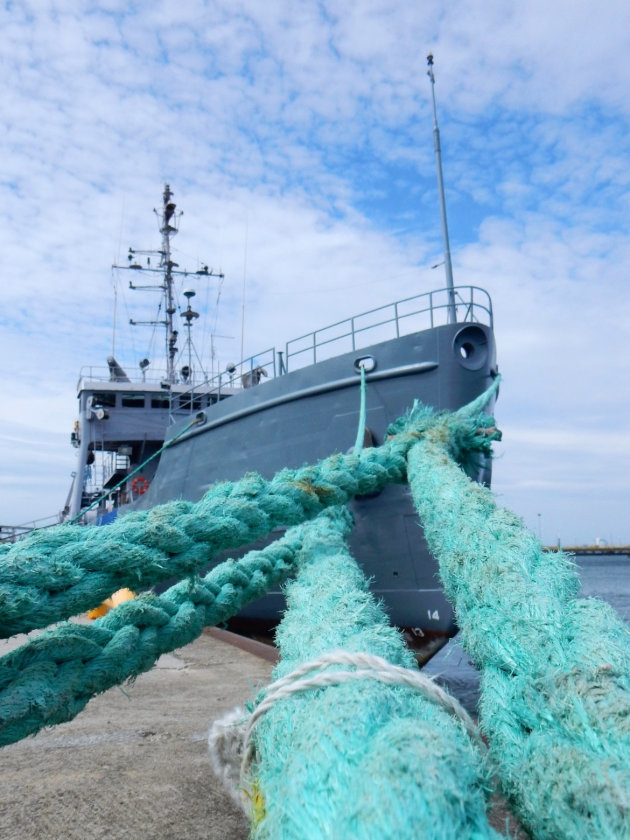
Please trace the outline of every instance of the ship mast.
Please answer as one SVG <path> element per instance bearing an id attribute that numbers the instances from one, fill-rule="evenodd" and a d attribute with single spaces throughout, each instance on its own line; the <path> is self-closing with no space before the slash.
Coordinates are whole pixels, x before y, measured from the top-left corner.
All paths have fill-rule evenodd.
<path id="1" fill-rule="evenodd" d="M 456 323 L 456 309 L 453 277 L 448 228 L 442 166 L 440 136 L 437 115 L 435 92 L 435 79 L 433 69 L 433 54 L 427 55 L 428 73 L 431 83 L 433 114 L 434 119 L 433 130 L 435 155 L 441 216 L 444 250 L 444 262 L 446 277 L 448 300 L 448 323 Z"/>
<path id="2" fill-rule="evenodd" d="M 169 184 L 165 184 L 163 195 L 163 203 L 160 232 L 162 236 L 162 263 L 160 267 L 164 269 L 164 288 L 166 308 L 166 348 L 167 370 L 167 382 L 172 383 L 176 382 L 175 365 L 175 358 L 177 351 L 177 341 L 178 331 L 173 328 L 173 316 L 176 311 L 173 292 L 173 269 L 176 265 L 171 258 L 170 238 L 178 232 L 177 223 L 179 216 L 175 213 L 176 205 L 170 200 L 173 196 Z"/>
<path id="3" fill-rule="evenodd" d="M 159 220 L 159 229 L 162 238 L 160 250 L 139 250 L 129 247 L 127 266 L 113 266 L 120 269 L 157 273 L 162 276 L 162 282 L 158 285 L 136 285 L 130 280 L 129 287 L 135 290 L 161 291 L 163 298 L 164 320 L 138 321 L 130 319 L 132 325 L 164 326 L 165 332 L 166 382 L 172 385 L 179 380 L 175 366 L 178 349 L 177 345 L 178 331 L 175 327 L 173 317 L 177 311 L 174 292 L 174 277 L 186 277 L 194 275 L 223 278 L 223 274 L 209 269 L 207 264 L 195 272 L 180 270 L 178 264 L 172 260 L 171 245 L 171 238 L 178 233 L 178 222 L 183 212 L 176 212 L 176 205 L 172 200 L 174 196 L 167 182 L 164 187 L 161 211 L 153 210 Z M 190 345 L 190 335 L 191 317 L 197 317 L 197 312 L 188 317 L 192 311 L 189 303 L 187 311 L 183 313 L 188 331 L 188 341 Z M 146 266 L 140 264 L 136 258 L 140 255 L 148 256 Z M 159 260 L 157 267 L 151 267 L 151 256 L 157 256 Z M 184 377 L 187 382 L 192 373 L 189 357 L 188 374 Z"/>

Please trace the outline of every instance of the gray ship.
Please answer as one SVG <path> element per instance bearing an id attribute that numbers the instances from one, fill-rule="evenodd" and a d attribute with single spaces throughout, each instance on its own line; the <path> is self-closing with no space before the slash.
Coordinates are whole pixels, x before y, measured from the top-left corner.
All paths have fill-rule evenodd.
<path id="1" fill-rule="evenodd" d="M 143 509 L 174 499 L 198 500 L 215 481 L 238 479 L 252 470 L 269 479 L 283 467 L 294 468 L 352 448 L 357 434 L 360 407 L 359 388 L 362 368 L 368 381 L 364 446 L 377 446 L 384 441 L 388 424 L 404 413 L 417 399 L 438 409 L 456 410 L 483 392 L 497 375 L 491 300 L 482 288 L 453 285 L 443 192 L 437 120 L 433 121 L 445 248 L 446 288 L 424 293 L 354 316 L 286 342 L 281 349 L 273 347 L 211 376 L 204 373 L 191 335 L 198 313 L 193 309 L 194 291 L 184 287 L 179 312 L 185 336 L 181 352 L 178 348 L 176 285 L 217 275 L 206 266 L 195 272 L 181 271 L 171 256 L 171 240 L 178 230 L 179 215 L 169 186 L 165 185 L 159 219 L 162 246 L 154 252 L 130 250 L 128 264 L 120 269 L 135 274 L 131 289 L 156 289 L 161 296 L 161 319 L 151 323 L 164 328 L 166 369 L 155 372 L 147 358 L 140 361 L 140 373 L 133 378 L 110 356 L 106 370 L 82 369 L 78 386 L 79 416 L 71 440 L 78 450 L 78 464 L 65 515 L 66 520 L 106 524 L 124 510 Z M 352 507 L 356 523 L 351 541 L 353 553 L 372 583 L 373 592 L 384 601 L 393 623 L 403 629 L 410 644 L 427 657 L 457 632 L 454 616 L 439 584 L 436 562 L 428 551 L 407 487 L 390 486 L 374 497 L 354 499 Z M 249 635 L 268 635 L 279 621 L 284 606 L 281 592 L 274 592 L 254 603 L 231 621 L 230 628 Z M 489 485 L 491 463 L 481 460 L 471 478 Z M 154 285 L 137 285 L 135 277 L 151 272 Z"/>

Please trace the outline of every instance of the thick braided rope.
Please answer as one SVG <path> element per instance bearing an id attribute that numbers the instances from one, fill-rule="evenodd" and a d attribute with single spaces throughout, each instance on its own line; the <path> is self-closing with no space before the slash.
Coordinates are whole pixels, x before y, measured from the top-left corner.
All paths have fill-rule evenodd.
<path id="1" fill-rule="evenodd" d="M 83 709 L 91 697 L 151 668 L 159 656 L 191 642 L 200 635 L 204 627 L 222 623 L 248 603 L 279 584 L 294 571 L 296 553 L 302 545 L 305 526 L 296 526 L 267 548 L 251 552 L 239 561 L 229 560 L 219 565 L 203 578 L 181 581 L 160 596 L 148 595 L 123 603 L 103 618 L 88 625 L 67 622 L 41 634 L 0 659 L 0 746 L 4 746 L 36 732 L 42 727 L 70 720 Z"/>
<path id="2" fill-rule="evenodd" d="M 384 682 L 365 675 L 340 682 L 339 672 L 333 672 L 334 687 L 300 690 L 271 705 L 256 723 L 252 738 L 256 753 L 248 778 L 253 840 L 310 840 L 352 838 L 359 840 L 428 837 L 437 840 L 465 837 L 486 840 L 498 837 L 488 825 L 485 810 L 486 777 L 484 763 L 462 724 L 412 686 Z M 368 652 L 370 664 L 384 660 L 407 671 L 418 667 L 398 632 L 390 626 L 384 611 L 369 592 L 367 580 L 353 560 L 343 538 L 347 525 L 342 512 L 330 511 L 311 523 L 300 554 L 297 578 L 286 586 L 287 609 L 276 636 L 282 659 L 273 674 L 285 688 L 287 674 L 310 669 L 312 661 L 342 648 L 352 659 Z"/>
<path id="3" fill-rule="evenodd" d="M 409 451 L 409 482 L 430 550 L 438 560 L 445 591 L 454 606 L 466 650 L 482 672 L 480 718 L 501 783 L 519 817 L 537 840 L 615 840 L 630 836 L 630 631 L 608 604 L 594 599 L 576 599 L 580 584 L 574 566 L 565 555 L 546 553 L 518 516 L 497 507 L 489 490 L 470 481 L 449 457 L 448 441 L 430 432 Z"/>
<path id="4" fill-rule="evenodd" d="M 221 564 L 202 581 L 183 581 L 160 598 L 150 595 L 121 605 L 104 618 L 87 627 L 69 623 L 42 634 L 0 660 L 0 745 L 10 743 L 47 725 L 71 719 L 85 706 L 91 696 L 150 667 L 161 653 L 180 647 L 195 638 L 204 626 L 224 621 L 252 599 L 261 595 L 289 573 L 286 549 L 301 536 L 299 530 L 261 552 L 250 553 L 251 567 L 246 562 Z M 288 476 L 292 485 L 299 483 L 300 492 L 311 502 L 306 515 L 314 515 L 323 507 L 318 496 L 323 495 L 328 504 L 338 488 L 330 482 L 334 467 L 347 461 L 341 455 L 324 461 L 327 471 L 323 478 L 319 468 L 286 471 L 271 482 L 265 482 L 256 475 L 236 485 L 221 485 L 218 489 L 228 501 L 235 486 L 242 497 L 247 487 L 253 498 L 257 487 L 267 487 L 268 493 L 281 486 Z M 369 466 L 357 479 L 338 474 L 339 484 L 351 483 L 355 492 L 365 492 L 400 476 L 399 465 L 389 469 L 381 464 L 381 455 L 389 453 L 396 465 L 418 434 L 416 430 L 433 422 L 431 411 L 418 405 L 409 417 L 413 433 L 399 435 L 380 450 L 369 450 L 358 459 Z M 470 446 L 478 447 L 481 440 L 472 426 Z M 301 486 L 314 478 L 320 478 L 318 485 Z M 179 510 L 179 502 L 162 508 Z M 215 497 L 211 492 L 197 507 Z M 95 529 L 94 533 L 106 535 L 107 529 Z M 346 498 L 348 486 L 337 495 Z M 280 569 L 272 566 L 279 559 Z"/>
<path id="5" fill-rule="evenodd" d="M 478 729 L 469 715 L 457 700 L 437 685 L 433 679 L 419 671 L 394 665 L 382 657 L 367 653 L 339 650 L 329 652 L 301 665 L 283 677 L 273 682 L 266 688 L 264 699 L 259 702 L 249 718 L 244 736 L 243 759 L 241 774 L 243 782 L 247 779 L 254 754 L 252 735 L 259 720 L 275 703 L 299 692 L 339 685 L 343 683 L 362 680 L 373 680 L 393 686 L 404 686 L 412 689 L 431 702 L 441 705 L 449 714 L 459 719 L 480 750 L 485 751 L 485 746 Z M 352 667 L 356 670 L 342 670 L 324 671 L 320 670 L 332 666 Z"/>
<path id="6" fill-rule="evenodd" d="M 356 494 L 376 491 L 391 482 L 404 481 L 404 448 L 399 441 L 380 450 L 373 449 L 356 456 L 333 456 L 314 466 L 280 473 L 269 482 L 252 473 L 238 482 L 215 485 L 198 503 L 180 501 L 170 502 L 147 511 L 130 513 L 106 527 L 60 526 L 38 532 L 28 539 L 16 544 L 0 558 L 0 633 L 4 637 L 42 627 L 97 605 L 119 587 L 146 588 L 164 580 L 189 574 L 208 563 L 217 552 L 247 544 L 271 532 L 275 527 L 293 525 L 315 516 L 329 505 L 343 503 Z"/>
<path id="7" fill-rule="evenodd" d="M 207 564 L 217 552 L 251 543 L 279 526 L 291 526 L 312 518 L 329 506 L 343 504 L 354 496 L 376 492 L 389 483 L 406 481 L 406 453 L 415 438 L 437 422 L 450 424 L 450 438 L 456 441 L 462 459 L 469 450 L 484 449 L 485 441 L 462 411 L 452 415 L 436 415 L 431 409 L 417 404 L 408 417 L 400 418 L 392 428 L 393 437 L 378 448 L 370 448 L 352 455 L 334 455 L 313 466 L 279 472 L 270 482 L 253 473 L 236 482 L 214 485 L 198 503 L 175 501 L 141 512 L 131 512 L 105 528 L 63 526 L 42 530 L 0 552 L 0 636 L 5 637 L 43 627 L 93 607 L 120 588 L 144 589 L 162 581 L 187 575 Z"/>

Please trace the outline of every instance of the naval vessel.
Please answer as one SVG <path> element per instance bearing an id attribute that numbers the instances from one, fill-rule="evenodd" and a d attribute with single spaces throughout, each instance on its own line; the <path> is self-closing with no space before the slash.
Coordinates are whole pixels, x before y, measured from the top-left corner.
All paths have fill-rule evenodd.
<path id="1" fill-rule="evenodd" d="M 235 480 L 252 470 L 269 479 L 283 467 L 294 468 L 352 448 L 356 437 L 360 410 L 359 387 L 362 370 L 368 383 L 364 446 L 377 446 L 385 440 L 388 424 L 404 413 L 417 399 L 438 409 L 455 410 L 485 391 L 497 374 L 491 298 L 483 288 L 453 284 L 435 100 L 433 92 L 434 137 L 445 255 L 446 286 L 345 318 L 208 374 L 196 353 L 192 329 L 200 314 L 193 308 L 195 292 L 190 283 L 223 276 L 204 265 L 192 272 L 182 270 L 173 258 L 172 237 L 178 232 L 180 215 L 169 185 L 165 185 L 158 215 L 161 244 L 154 252 L 129 249 L 127 264 L 119 269 L 130 273 L 130 289 L 153 289 L 160 295 L 159 317 L 147 323 L 163 330 L 165 365 L 160 371 L 145 357 L 134 374 L 110 357 L 105 368 L 82 368 L 78 384 L 78 417 L 71 439 L 77 450 L 77 468 L 64 515 L 65 520 L 104 525 L 126 510 L 143 509 L 174 499 L 198 500 L 216 481 Z M 439 585 L 436 562 L 428 551 L 407 487 L 389 486 L 375 497 L 356 498 L 351 505 L 356 522 L 350 545 L 378 597 L 384 601 L 392 622 L 404 630 L 411 645 L 431 652 L 457 632 L 453 613 Z M 282 616 L 283 597 L 275 591 L 251 605 L 231 621 L 231 628 L 251 635 L 268 635 Z M 482 458 L 470 472 L 470 478 L 489 485 L 491 464 Z M 429 75 L 433 86 L 432 60 L 429 56 Z"/>
<path id="2" fill-rule="evenodd" d="M 181 271 L 173 260 L 171 240 L 178 228 L 178 216 L 170 185 L 165 185 L 159 217 L 162 241 L 153 264 L 139 261 L 149 252 L 130 251 L 128 265 L 120 269 L 132 273 L 131 289 L 140 289 L 138 275 L 157 272 L 163 319 L 166 366 L 156 371 L 148 359 L 142 359 L 134 375 L 110 356 L 106 368 L 83 367 L 78 384 L 78 417 L 71 439 L 77 450 L 77 464 L 65 519 L 103 525 L 126 510 L 143 509 L 173 499 L 198 500 L 215 481 L 238 479 L 251 470 L 270 478 L 283 467 L 297 467 L 352 448 L 359 423 L 359 385 L 362 368 L 367 382 L 364 446 L 378 446 L 385 439 L 388 424 L 405 412 L 416 398 L 439 409 L 455 410 L 487 389 L 496 373 L 492 307 L 488 293 L 474 286 L 454 286 L 430 291 L 352 316 L 270 348 L 209 377 L 197 360 L 192 333 L 197 314 L 193 308 L 194 291 L 187 286 L 179 296 L 175 285 L 215 275 L 206 265 L 194 272 Z M 375 497 L 354 499 L 352 507 L 356 523 L 351 540 L 353 553 L 372 582 L 373 591 L 384 600 L 392 621 L 405 630 L 411 643 L 424 647 L 441 643 L 456 632 L 453 614 L 437 580 L 437 566 L 427 547 L 406 486 L 389 486 Z M 231 622 L 232 628 L 250 634 L 267 634 L 279 620 L 284 603 L 278 591 L 249 606 Z M 471 478 L 489 484 L 491 464 L 480 460 Z M 176 316 L 181 318 L 185 339 L 180 350 Z"/>

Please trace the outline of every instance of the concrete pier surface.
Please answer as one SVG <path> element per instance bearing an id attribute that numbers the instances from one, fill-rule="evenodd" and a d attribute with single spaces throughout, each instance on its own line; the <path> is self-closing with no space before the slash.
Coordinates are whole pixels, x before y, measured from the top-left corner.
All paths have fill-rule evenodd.
<path id="1" fill-rule="evenodd" d="M 213 775 L 208 755 L 207 736 L 211 723 L 224 712 L 251 699 L 257 687 L 268 683 L 273 663 L 219 640 L 207 630 L 195 643 L 161 658 L 153 670 L 140 676 L 134 684 L 110 690 L 94 698 L 74 720 L 3 748 L 0 753 L 0 839 L 5 840 L 166 840 L 246 840 L 249 823 Z"/>
<path id="2" fill-rule="evenodd" d="M 248 821 L 212 773 L 206 740 L 210 724 L 225 712 L 251 699 L 257 688 L 269 682 L 275 650 L 252 643 L 253 654 L 225 641 L 232 635 L 211 629 L 189 646 L 162 657 L 152 671 L 142 675 L 132 684 L 112 689 L 93 699 L 74 721 L 48 729 L 0 751 L 0 839 L 5 840 L 202 840 L 245 840 L 248 836 Z M 508 818 L 511 838 L 524 838 L 501 801 L 496 801 L 491 821 L 502 832 Z M 7 642 L 1 642 L 0 655 L 8 651 Z"/>

